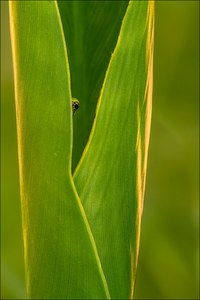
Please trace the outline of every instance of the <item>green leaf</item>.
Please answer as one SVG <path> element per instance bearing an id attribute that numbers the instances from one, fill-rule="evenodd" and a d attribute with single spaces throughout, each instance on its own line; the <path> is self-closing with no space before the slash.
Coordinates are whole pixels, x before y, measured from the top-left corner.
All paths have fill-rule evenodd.
<path id="1" fill-rule="evenodd" d="M 89 136 L 95 114 L 95 110 L 97 102 L 111 55 L 116 44 L 121 24 L 129 1 L 112 1 L 108 0 L 102 1 L 86 1 L 64 1 L 58 1 L 66 41 L 68 49 L 69 61 L 72 82 L 72 95 L 80 101 L 80 109 L 77 113 L 74 119 L 73 163 L 73 168 L 77 165 Z"/>
<path id="2" fill-rule="evenodd" d="M 127 10 L 115 50 L 108 69 L 96 112 L 96 116 L 89 141 L 74 176 L 74 181 L 92 230 L 94 236 L 104 272 L 109 287 L 111 298 L 116 299 L 125 299 L 132 298 L 138 254 L 141 219 L 142 214 L 148 145 L 149 139 L 151 113 L 152 81 L 153 25 L 153 1 L 131 1 Z"/>
<path id="3" fill-rule="evenodd" d="M 82 207 L 75 190 L 71 176 L 72 128 L 72 113 L 69 72 L 64 37 L 62 30 L 56 2 L 52 1 L 10 1 L 10 15 L 13 55 L 15 82 L 17 127 L 20 176 L 20 182 L 24 240 L 26 273 L 28 297 L 32 299 L 102 299 L 109 298 L 109 293 L 92 235 Z"/>

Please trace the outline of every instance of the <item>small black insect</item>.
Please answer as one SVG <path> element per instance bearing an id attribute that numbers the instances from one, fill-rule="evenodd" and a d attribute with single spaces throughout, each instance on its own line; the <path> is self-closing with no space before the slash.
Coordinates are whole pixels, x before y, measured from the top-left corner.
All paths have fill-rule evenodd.
<path id="1" fill-rule="evenodd" d="M 72 99 L 72 106 L 73 116 L 74 114 L 79 107 L 80 105 L 80 103 L 77 99 L 73 98 Z"/>

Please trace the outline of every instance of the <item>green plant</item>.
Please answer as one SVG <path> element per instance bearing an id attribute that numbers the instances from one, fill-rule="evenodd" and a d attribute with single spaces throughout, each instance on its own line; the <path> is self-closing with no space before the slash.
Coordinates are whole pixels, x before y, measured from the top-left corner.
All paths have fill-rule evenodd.
<path id="1" fill-rule="evenodd" d="M 152 87 L 153 32 L 153 1 L 107 2 L 89 1 L 60 1 L 57 5 L 56 1 L 10 1 L 10 16 L 15 82 L 16 103 L 20 180 L 26 274 L 28 297 L 35 299 L 123 299 L 132 298 L 138 254 L 140 229 L 143 202 L 150 127 Z M 72 95 L 80 100 L 80 109 L 73 118 L 71 103 Z M 72 178 L 72 143 L 75 167 L 91 130 L 90 137 Z M 97 98 L 99 98 L 94 121 L 92 125 Z M 74 144 L 71 138 L 74 121 Z M 69 63 L 67 55 L 66 45 L 69 52 Z"/>

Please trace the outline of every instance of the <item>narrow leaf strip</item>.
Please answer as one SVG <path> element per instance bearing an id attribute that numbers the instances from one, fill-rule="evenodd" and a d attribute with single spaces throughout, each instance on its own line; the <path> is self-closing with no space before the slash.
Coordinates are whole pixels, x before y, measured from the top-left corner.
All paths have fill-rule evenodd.
<path id="1" fill-rule="evenodd" d="M 125 299 L 132 298 L 138 254 L 140 230 L 144 193 L 148 145 L 149 141 L 151 113 L 152 83 L 153 20 L 154 12 L 154 1 L 130 1 L 122 26 L 118 41 L 107 72 L 97 109 L 96 116 L 89 141 L 74 176 L 74 181 L 92 230 L 112 298 L 117 299 Z"/>

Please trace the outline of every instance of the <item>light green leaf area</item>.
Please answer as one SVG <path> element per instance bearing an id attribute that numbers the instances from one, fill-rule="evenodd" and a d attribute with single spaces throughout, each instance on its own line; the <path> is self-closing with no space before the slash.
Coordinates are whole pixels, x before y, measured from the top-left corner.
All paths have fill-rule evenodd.
<path id="1" fill-rule="evenodd" d="M 69 73 L 63 34 L 56 2 L 52 1 L 10 1 L 10 12 L 12 43 L 14 63 L 16 102 L 16 107 L 21 194 L 26 273 L 28 297 L 32 299 L 104 299 L 109 298 L 109 294 L 92 235 L 83 210 L 75 190 L 71 176 L 72 128 L 72 111 Z"/>
<path id="2" fill-rule="evenodd" d="M 99 2 L 69 1 L 59 2 L 65 31 L 65 38 L 56 1 L 10 1 L 10 12 L 12 43 L 14 63 L 19 160 L 27 287 L 29 299 L 123 299 L 132 298 L 138 254 L 140 228 L 143 202 L 151 113 L 152 78 L 153 22 L 153 1 L 133 1 L 129 3 L 114 53 L 109 64 L 97 108 L 96 115 L 89 140 L 74 176 L 74 183 L 71 175 L 72 155 L 72 95 L 80 100 L 81 113 L 75 122 L 74 161 L 77 161 L 86 142 L 95 113 L 94 110 L 109 60 L 115 45 L 123 16 L 127 6 L 126 2 L 107 1 L 100 6 Z M 72 76 L 71 86 L 65 40 L 69 50 L 69 63 Z M 102 26 L 102 16 L 106 17 L 104 26 Z M 79 135 L 75 133 L 79 124 Z"/>
<path id="3" fill-rule="evenodd" d="M 74 181 L 93 233 L 106 279 L 109 287 L 111 298 L 116 299 L 128 299 L 133 296 L 133 290 L 138 253 L 140 229 L 144 192 L 145 177 L 151 113 L 152 77 L 153 24 L 153 1 L 131 1 L 128 7 L 114 53 L 110 62 L 97 108 L 95 120 L 90 138 L 82 158 L 75 172 Z"/>
<path id="4" fill-rule="evenodd" d="M 114 1 L 107 0 L 101 1 L 97 0 L 71 1 L 66 1 L 60 0 L 58 3 L 68 51 L 71 80 L 72 95 L 80 101 L 80 108 L 74 119 L 73 157 L 73 168 L 77 165 L 89 137 L 95 113 L 96 106 L 107 68 L 113 51 L 116 44 L 123 18 L 127 8 L 128 1 Z"/>

